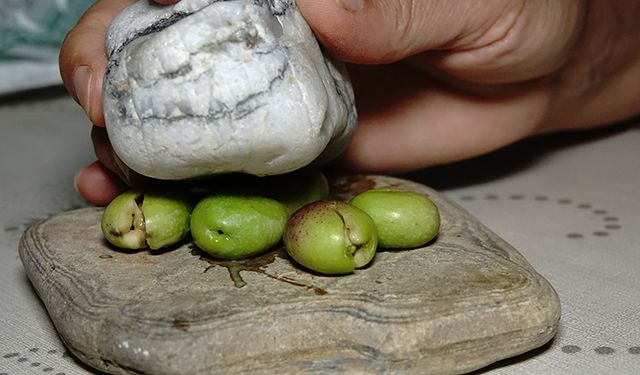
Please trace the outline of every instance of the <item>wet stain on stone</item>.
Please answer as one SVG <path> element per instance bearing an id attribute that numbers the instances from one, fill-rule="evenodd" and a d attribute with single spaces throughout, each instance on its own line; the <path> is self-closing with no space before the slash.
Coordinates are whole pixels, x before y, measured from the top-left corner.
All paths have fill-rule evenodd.
<path id="1" fill-rule="evenodd" d="M 339 199 L 346 200 L 360 193 L 371 189 L 376 188 L 376 182 L 372 179 L 362 176 L 354 175 L 356 176 L 346 176 L 341 178 L 333 179 L 330 188 L 330 195 Z"/>
<path id="2" fill-rule="evenodd" d="M 326 295 L 327 291 L 315 286 L 306 284 L 303 283 L 290 278 L 285 276 L 278 276 L 268 275 L 268 276 L 273 278 L 296 286 L 303 287 L 314 292 L 317 295 Z"/>
<path id="3" fill-rule="evenodd" d="M 328 292 L 321 288 L 301 282 L 286 276 L 281 276 L 272 274 L 266 271 L 267 266 L 275 262 L 276 258 L 288 259 L 285 250 L 281 247 L 268 252 L 263 255 L 243 260 L 220 260 L 211 258 L 205 253 L 194 245 L 190 245 L 191 254 L 198 257 L 209 264 L 204 271 L 205 273 L 216 267 L 223 267 L 227 269 L 228 273 L 236 288 L 243 288 L 248 284 L 243 280 L 241 272 L 252 272 L 264 275 L 270 278 L 312 291 L 317 295 L 326 295 Z"/>
<path id="4" fill-rule="evenodd" d="M 180 318 L 174 318 L 171 323 L 173 327 L 179 330 L 185 332 L 189 330 L 190 324 L 188 321 Z"/>

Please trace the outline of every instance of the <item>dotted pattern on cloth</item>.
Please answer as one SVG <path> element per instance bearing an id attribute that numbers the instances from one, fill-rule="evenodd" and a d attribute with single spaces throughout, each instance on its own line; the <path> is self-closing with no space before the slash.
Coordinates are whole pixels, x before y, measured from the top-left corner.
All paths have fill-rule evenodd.
<path id="1" fill-rule="evenodd" d="M 51 349 L 45 350 L 37 347 L 33 347 L 19 352 L 11 352 L 2 354 L 0 358 L 0 369 L 8 367 L 9 362 L 13 362 L 13 367 L 20 367 L 20 373 L 39 373 L 51 375 L 68 375 L 65 371 L 60 371 L 60 359 L 68 358 L 72 355 L 67 351 L 60 351 L 56 349 Z M 10 372 L 0 372 L 0 375 L 10 375 Z"/>

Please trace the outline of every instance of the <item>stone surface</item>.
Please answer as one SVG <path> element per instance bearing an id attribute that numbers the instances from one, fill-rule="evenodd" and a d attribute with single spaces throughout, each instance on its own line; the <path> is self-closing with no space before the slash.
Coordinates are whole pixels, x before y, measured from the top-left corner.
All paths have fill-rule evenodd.
<path id="1" fill-rule="evenodd" d="M 172 6 L 158 6 L 147 0 L 142 0 L 129 7 L 112 22 L 107 38 L 109 61 L 103 91 L 105 117 L 109 137 L 118 156 L 132 169 L 144 175 L 161 179 L 181 179 L 209 174 L 238 171 L 259 175 L 281 174 L 334 157 L 345 148 L 356 126 L 356 114 L 352 89 L 343 66 L 324 54 L 293 0 L 183 0 Z"/>
<path id="2" fill-rule="evenodd" d="M 308 273 L 298 268 L 280 248 L 250 261 L 224 262 L 210 259 L 187 242 L 164 253 L 114 251 L 102 240 L 100 228 L 101 209 L 93 208 L 65 213 L 30 227 L 20 242 L 20 255 L 27 274 L 46 307 L 63 341 L 78 358 L 94 367 L 110 373 L 163 374 L 236 374 L 249 372 L 257 374 L 392 374 L 459 373 L 473 370 L 543 345 L 555 335 L 560 315 L 559 299 L 550 284 L 513 248 L 456 205 L 423 185 L 388 177 L 362 176 L 334 180 L 334 192 L 342 199 L 369 188 L 395 186 L 429 195 L 440 208 L 442 219 L 441 234 L 429 246 L 409 251 L 380 251 L 370 266 L 345 277 L 329 277 Z"/>

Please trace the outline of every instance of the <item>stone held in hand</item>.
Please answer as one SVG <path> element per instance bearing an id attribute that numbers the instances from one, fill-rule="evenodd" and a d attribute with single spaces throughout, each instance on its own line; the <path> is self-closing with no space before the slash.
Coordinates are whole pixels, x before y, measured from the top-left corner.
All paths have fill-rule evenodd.
<path id="1" fill-rule="evenodd" d="M 182 179 L 217 173 L 242 172 L 258 175 L 280 174 L 334 158 L 346 147 L 356 126 L 357 118 L 352 89 L 343 65 L 324 54 L 293 0 L 231 0 L 183 0 L 173 6 L 159 6 L 147 1 L 139 1 L 123 11 L 112 23 L 107 34 L 108 65 L 103 87 L 104 108 L 107 130 L 114 150 L 127 166 L 146 176 L 162 179 Z"/>

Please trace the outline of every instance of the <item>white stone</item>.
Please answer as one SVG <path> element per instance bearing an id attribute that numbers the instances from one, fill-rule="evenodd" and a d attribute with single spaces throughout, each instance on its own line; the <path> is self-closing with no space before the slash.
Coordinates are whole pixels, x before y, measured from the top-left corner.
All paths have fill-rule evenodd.
<path id="1" fill-rule="evenodd" d="M 105 118 L 109 137 L 116 153 L 130 168 L 146 176 L 162 179 L 182 179 L 218 173 L 243 172 L 258 175 L 280 174 L 332 158 L 345 149 L 356 126 L 356 114 L 352 90 L 343 66 L 324 54 L 293 0 L 183 0 L 172 6 L 158 6 L 144 0 L 129 7 L 112 22 L 107 37 L 109 60 L 103 91 Z"/>

